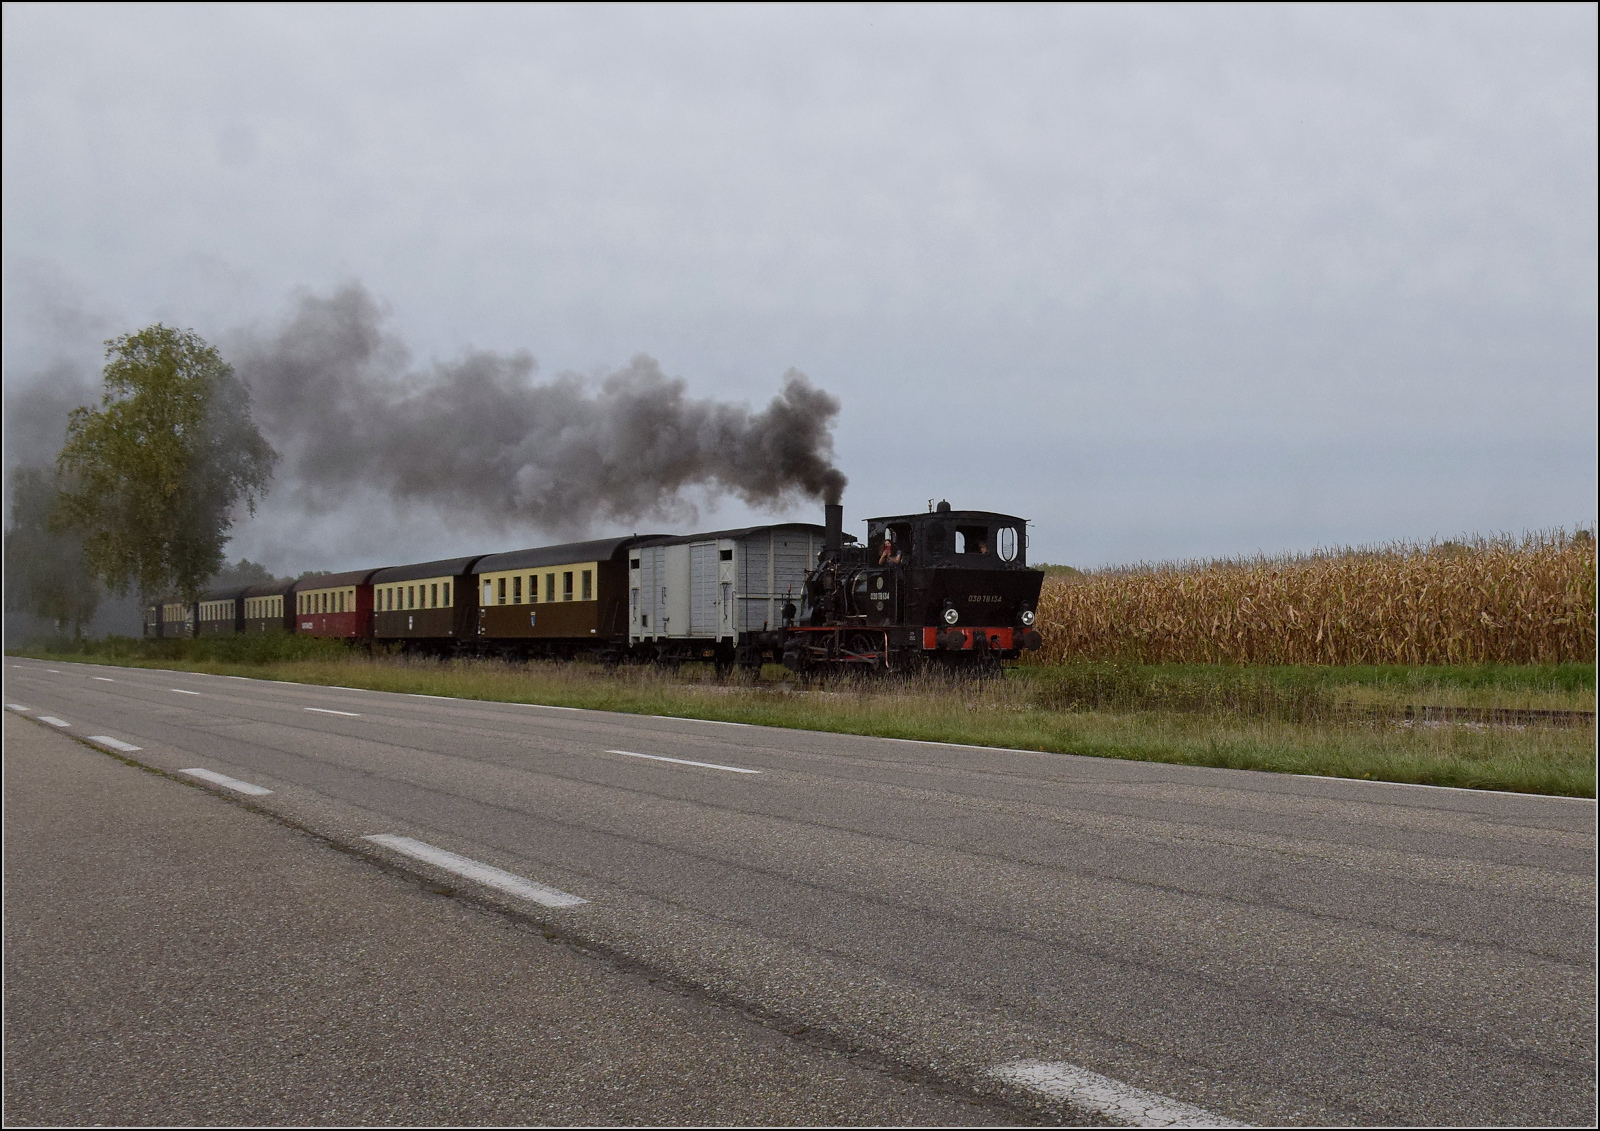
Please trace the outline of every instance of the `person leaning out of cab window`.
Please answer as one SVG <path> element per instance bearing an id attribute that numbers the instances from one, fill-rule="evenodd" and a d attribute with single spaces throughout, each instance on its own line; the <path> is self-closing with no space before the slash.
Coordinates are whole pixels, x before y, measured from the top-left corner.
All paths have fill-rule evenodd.
<path id="1" fill-rule="evenodd" d="M 891 539 L 886 537 L 882 543 L 878 560 L 878 565 L 900 564 L 901 556 Z"/>

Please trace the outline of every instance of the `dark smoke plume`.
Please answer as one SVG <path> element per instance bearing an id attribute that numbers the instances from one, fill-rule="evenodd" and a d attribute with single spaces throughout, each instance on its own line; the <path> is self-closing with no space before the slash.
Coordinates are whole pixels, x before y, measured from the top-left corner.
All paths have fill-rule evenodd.
<path id="1" fill-rule="evenodd" d="M 596 384 L 570 373 L 541 381 L 531 355 L 478 353 L 422 371 L 409 371 L 404 347 L 384 329 L 381 310 L 364 288 L 352 284 L 327 297 L 306 296 L 282 330 L 229 352 L 251 391 L 256 420 L 284 457 L 279 477 L 298 486 L 311 504 L 329 506 L 358 484 L 500 527 L 525 524 L 548 529 L 580 529 L 598 522 L 671 517 L 692 509 L 683 493 L 692 489 L 734 494 L 753 506 L 772 508 L 801 497 L 837 502 L 847 480 L 833 465 L 831 425 L 840 402 L 791 369 L 780 393 L 764 410 L 687 397 L 685 381 L 664 375 L 656 361 L 643 355 Z"/>

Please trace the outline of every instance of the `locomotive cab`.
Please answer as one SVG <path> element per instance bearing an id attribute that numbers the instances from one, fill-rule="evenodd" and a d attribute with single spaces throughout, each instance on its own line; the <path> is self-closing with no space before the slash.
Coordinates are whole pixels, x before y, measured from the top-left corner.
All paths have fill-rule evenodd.
<path id="1" fill-rule="evenodd" d="M 1026 519 L 996 512 L 953 510 L 946 501 L 926 513 L 867 519 L 868 536 L 864 545 L 839 541 L 833 507 L 829 507 L 830 541 L 807 581 L 804 623 L 810 630 L 829 629 L 840 635 L 836 652 L 858 661 L 891 666 L 931 652 L 947 663 L 987 662 L 1014 657 L 1041 644 L 1033 625 L 1044 574 L 1026 566 Z M 815 660 L 822 641 L 790 640 L 784 662 Z"/>
<path id="2" fill-rule="evenodd" d="M 1026 519 L 994 512 L 952 509 L 942 502 L 937 510 L 928 513 L 870 519 L 868 542 L 873 564 L 867 571 L 882 576 L 861 578 L 855 589 L 866 594 L 868 606 L 882 605 L 900 623 L 923 626 L 948 633 L 952 629 L 1030 629 L 1044 575 L 1027 567 Z M 876 596 L 892 588 L 898 590 L 898 602 Z"/>

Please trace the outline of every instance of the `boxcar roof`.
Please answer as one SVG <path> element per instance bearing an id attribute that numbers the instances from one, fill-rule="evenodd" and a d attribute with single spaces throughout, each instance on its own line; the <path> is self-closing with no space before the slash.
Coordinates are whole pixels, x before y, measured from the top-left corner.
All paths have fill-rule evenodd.
<path id="1" fill-rule="evenodd" d="M 455 577 L 468 573 L 481 556 L 466 557 L 391 567 L 374 571 L 369 579 L 372 584 L 382 584 L 435 577 Z"/>
<path id="2" fill-rule="evenodd" d="M 286 594 L 292 590 L 295 584 L 294 579 L 276 579 L 271 581 L 252 586 L 242 591 L 241 596 L 248 598 L 263 596 Z"/>
<path id="3" fill-rule="evenodd" d="M 478 560 L 475 573 L 494 572 L 577 562 L 610 560 L 622 547 L 659 537 L 655 535 L 636 536 L 595 540 L 519 550 L 486 556 Z"/>
<path id="4" fill-rule="evenodd" d="M 373 574 L 379 572 L 376 568 L 338 573 L 309 576 L 298 579 L 294 586 L 297 591 L 340 587 L 366 584 Z"/>
<path id="5" fill-rule="evenodd" d="M 810 523 L 793 522 L 787 523 L 770 524 L 675 536 L 661 536 L 649 538 L 648 545 L 667 545 L 702 542 L 727 539 L 732 540 L 768 531 L 787 529 L 799 529 L 822 536 L 826 535 L 825 526 Z M 640 538 L 641 543 L 648 540 Z"/>

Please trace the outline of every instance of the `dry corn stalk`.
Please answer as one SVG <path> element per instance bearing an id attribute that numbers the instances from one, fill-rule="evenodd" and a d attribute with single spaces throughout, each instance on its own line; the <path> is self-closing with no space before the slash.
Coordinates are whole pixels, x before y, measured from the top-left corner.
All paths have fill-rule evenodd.
<path id="1" fill-rule="evenodd" d="M 1392 544 L 1375 550 L 1322 552 L 1297 557 L 1094 572 L 1072 580 L 1047 579 L 1038 619 L 1046 646 L 1032 656 L 1047 664 L 1082 659 L 1166 662 L 1300 664 L 1547 663 L 1594 660 L 1596 644 L 1596 543 L 1591 531 L 1474 539 L 1465 543 Z"/>

